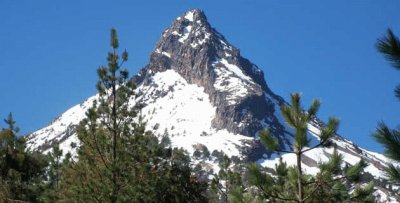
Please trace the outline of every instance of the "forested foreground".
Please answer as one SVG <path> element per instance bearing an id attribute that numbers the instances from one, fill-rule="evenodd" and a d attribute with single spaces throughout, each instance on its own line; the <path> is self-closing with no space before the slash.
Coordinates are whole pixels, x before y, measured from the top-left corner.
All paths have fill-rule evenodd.
<path id="1" fill-rule="evenodd" d="M 190 156 L 182 149 L 172 147 L 168 136 L 159 137 L 146 129 L 146 124 L 141 116 L 139 106 L 132 106 L 129 102 L 134 96 L 136 86 L 123 66 L 128 59 L 128 52 L 119 53 L 119 44 L 116 31 L 111 29 L 111 50 L 107 56 L 107 65 L 99 67 L 97 71 L 99 80 L 96 85 L 99 97 L 86 113 L 86 118 L 82 120 L 76 130 L 79 141 L 71 146 L 77 153 L 63 152 L 57 145 L 47 154 L 27 150 L 25 138 L 18 135 L 18 128 L 11 113 L 5 120 L 6 127 L 0 131 L 0 202 L 300 202 L 374 202 L 374 182 L 361 184 L 363 170 L 368 164 L 363 160 L 353 166 L 347 165 L 343 168 L 343 157 L 336 151 L 336 147 L 331 141 L 339 126 L 339 119 L 329 118 L 325 127 L 321 129 L 320 142 L 313 146 L 307 138 L 308 122 L 316 116 L 320 106 L 319 100 L 314 100 L 307 110 L 303 110 L 300 94 L 295 93 L 291 95 L 291 103 L 281 106 L 281 112 L 289 126 L 293 128 L 295 135 L 291 152 L 281 149 L 277 139 L 273 137 L 267 128 L 260 133 L 260 140 L 268 151 L 274 152 L 291 153 L 296 156 L 296 165 L 290 167 L 282 160 L 273 171 L 255 164 L 232 160 L 221 152 L 217 152 L 218 158 L 214 161 L 219 167 L 219 171 L 214 171 L 214 175 L 209 176 L 199 164 L 194 166 Z M 334 152 L 330 161 L 317 164 L 321 171 L 315 175 L 305 174 L 301 162 L 303 154 L 318 147 L 334 148 Z M 384 146 L 388 156 L 395 160 L 400 160 L 400 132 L 389 129 L 385 124 L 380 124 L 374 137 Z M 390 30 L 388 36 L 378 41 L 378 48 L 399 70 L 400 64 L 400 43 Z M 393 165 L 389 165 L 387 170 L 392 182 L 399 183 L 400 170 Z M 207 158 L 210 153 L 206 150 L 194 152 L 193 157 Z M 398 87 L 395 92 L 400 96 Z"/>

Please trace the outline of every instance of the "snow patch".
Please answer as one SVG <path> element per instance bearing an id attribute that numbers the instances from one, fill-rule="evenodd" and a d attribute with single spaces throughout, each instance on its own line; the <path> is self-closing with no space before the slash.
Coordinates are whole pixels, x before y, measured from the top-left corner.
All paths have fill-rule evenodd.
<path id="1" fill-rule="evenodd" d="M 182 35 L 176 31 L 174 31 L 170 34 L 180 36 Z"/>
<path id="2" fill-rule="evenodd" d="M 184 28 L 184 32 L 178 40 L 179 42 L 184 43 L 189 36 L 190 33 L 192 29 L 192 26 L 189 25 Z"/>
<path id="3" fill-rule="evenodd" d="M 254 83 L 251 78 L 243 73 L 241 69 L 237 66 L 229 63 L 225 58 L 219 58 L 211 64 L 216 68 L 214 70 L 217 76 L 214 86 L 218 91 L 225 92 L 229 93 L 226 98 L 229 104 L 232 105 L 236 103 L 235 100 L 239 97 L 241 98 L 247 96 L 248 92 L 249 85 Z"/>
<path id="4" fill-rule="evenodd" d="M 156 49 L 155 52 L 166 56 L 169 58 L 171 57 L 171 54 L 167 52 L 163 51 L 161 51 L 158 49 Z"/>
<path id="5" fill-rule="evenodd" d="M 215 72 L 217 76 L 216 80 L 214 84 L 215 89 L 222 92 L 227 92 L 229 93 L 226 98 L 226 99 L 230 105 L 232 105 L 236 103 L 235 101 L 237 97 L 241 98 L 246 96 L 248 92 L 247 87 L 246 89 L 247 84 L 242 80 L 236 77 L 230 77 L 231 72 L 230 72 L 225 69 L 214 69 Z"/>
<path id="6" fill-rule="evenodd" d="M 205 33 L 204 36 L 204 38 L 202 39 L 197 40 L 197 42 L 192 42 L 191 45 L 192 48 L 196 48 L 198 45 L 202 45 L 203 44 L 209 39 L 211 35 L 209 33 Z M 196 36 L 200 35 L 200 32 L 198 31 L 197 30 L 195 34 Z"/>
<path id="7" fill-rule="evenodd" d="M 192 22 L 193 22 L 194 11 L 193 13 L 193 11 L 189 11 L 189 13 L 188 11 L 184 17 L 186 19 Z"/>
<path id="8" fill-rule="evenodd" d="M 82 103 L 74 106 L 68 110 L 55 120 L 47 126 L 31 134 L 28 138 L 27 146 L 28 150 L 35 150 L 39 147 L 43 145 L 52 143 L 56 144 L 61 141 L 64 137 L 69 135 L 66 133 L 73 133 L 71 131 L 74 126 L 78 125 L 82 118 L 84 118 L 87 110 L 91 107 L 93 102 L 98 96 L 96 95 L 89 98 Z M 72 135 L 65 140 L 61 144 L 60 149 L 63 149 L 64 156 L 67 152 L 71 152 L 69 147 L 71 142 L 78 144 L 76 135 Z M 73 136 L 75 138 L 69 138 Z"/>
<path id="9" fill-rule="evenodd" d="M 232 72 L 237 76 L 252 83 L 252 79 L 249 76 L 245 75 L 239 67 L 233 64 L 231 64 L 225 59 L 223 58 L 215 62 L 218 63 L 222 63 L 226 68 L 227 66 L 228 70 Z"/>
<path id="10" fill-rule="evenodd" d="M 212 105 L 208 95 L 204 92 L 204 88 L 193 84 L 188 84 L 186 80 L 173 70 L 169 70 L 156 73 L 153 77 L 153 83 L 148 86 L 140 86 L 139 88 L 147 95 L 156 95 L 157 92 L 161 93 L 165 92 L 165 96 L 152 98 L 145 98 L 144 101 L 148 101 L 147 105 L 142 110 L 147 122 L 148 127 L 153 129 L 156 134 L 162 135 L 165 133 L 169 134 L 173 146 L 182 147 L 187 150 L 190 154 L 194 152 L 193 145 L 202 144 L 206 146 L 211 153 L 214 150 L 223 150 L 228 156 L 240 156 L 240 150 L 243 140 L 252 139 L 248 137 L 231 133 L 226 130 L 217 130 L 212 127 L 211 122 L 215 116 L 216 108 Z"/>

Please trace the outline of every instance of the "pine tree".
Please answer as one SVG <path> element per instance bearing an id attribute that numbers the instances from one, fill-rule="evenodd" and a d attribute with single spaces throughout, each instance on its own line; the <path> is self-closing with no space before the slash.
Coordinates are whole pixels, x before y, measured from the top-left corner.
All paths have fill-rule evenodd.
<path id="1" fill-rule="evenodd" d="M 97 72 L 99 77 L 99 81 L 96 86 L 98 91 L 98 98 L 86 114 L 86 118 L 81 121 L 77 129 L 80 145 L 78 151 L 78 155 L 75 159 L 71 159 L 64 171 L 64 176 L 61 186 L 64 200 L 78 202 L 185 202 L 189 201 L 200 202 L 204 200 L 204 194 L 207 184 L 199 182 L 191 175 L 190 160 L 185 152 L 179 149 L 172 149 L 166 139 L 161 144 L 157 136 L 146 130 L 146 124 L 141 117 L 137 117 L 139 109 L 129 101 L 134 98 L 135 83 L 129 77 L 128 71 L 121 69 L 123 64 L 128 60 L 128 54 L 125 50 L 120 57 L 117 52 L 119 45 L 116 30 L 111 29 L 111 51 L 107 56 L 108 65 L 100 67 Z"/>
<path id="2" fill-rule="evenodd" d="M 61 179 L 61 173 L 62 161 L 61 163 L 62 155 L 63 151 L 60 149 L 58 145 L 57 145 L 53 147 L 53 149 L 52 153 L 49 153 L 50 160 L 49 179 L 49 185 L 56 190 L 60 189 L 59 188 L 59 183 Z M 68 160 L 68 157 L 67 159 L 64 160 Z"/>
<path id="3" fill-rule="evenodd" d="M 45 190 L 42 199 L 45 202 L 54 202 L 59 199 L 60 199 L 60 194 L 61 190 L 60 186 L 62 181 L 63 181 L 64 175 L 64 170 L 66 166 L 68 166 L 71 155 L 72 154 L 68 153 L 63 157 L 63 150 L 60 149 L 58 145 L 55 145 L 52 150 L 52 151 L 48 153 L 47 158 L 48 156 L 49 165 L 47 171 L 47 175 L 48 179 L 46 182 Z"/>
<path id="4" fill-rule="evenodd" d="M 219 165 L 220 169 L 218 173 L 214 177 L 211 182 L 211 189 L 216 196 L 216 202 L 222 202 L 226 203 L 233 202 L 240 202 L 245 199 L 244 190 L 245 189 L 242 182 L 242 178 L 240 173 L 236 171 L 232 170 L 232 161 L 227 155 L 223 154 L 222 160 L 220 160 Z"/>
<path id="5" fill-rule="evenodd" d="M 3 128 L 0 132 L 0 189 L 0 202 L 9 202 L 18 201 L 22 202 L 26 201 L 31 202 L 39 202 L 44 189 L 45 171 L 47 164 L 47 160 L 45 156 L 39 153 L 26 151 L 25 137 L 18 137 L 17 134 L 19 130 L 15 125 L 16 123 L 11 113 L 10 113 L 7 119 L 4 120 L 8 127 L 9 128 Z"/>
<path id="6" fill-rule="evenodd" d="M 129 105 L 129 99 L 133 96 L 135 85 L 129 78 L 128 72 L 121 67 L 128 59 L 128 54 L 125 50 L 121 56 L 116 52 L 119 46 L 116 30 L 112 28 L 111 33 L 111 52 L 109 52 L 107 57 L 108 65 L 99 67 L 97 71 L 99 80 L 96 86 L 98 91 L 98 99 L 94 102 L 92 107 L 86 112 L 86 118 L 81 121 L 77 131 L 81 145 L 79 149 L 78 162 L 76 166 L 77 173 L 83 178 L 81 185 L 76 188 L 78 193 L 84 196 L 90 200 L 97 200 L 113 202 L 117 202 L 119 195 L 124 188 L 124 183 L 122 179 L 126 177 L 129 170 L 128 166 L 123 163 L 129 162 L 129 157 L 125 149 L 129 146 L 132 140 L 133 119 L 137 114 Z"/>
<path id="7" fill-rule="evenodd" d="M 275 167 L 275 174 L 272 176 L 260 170 L 257 164 L 248 165 L 249 183 L 258 188 L 260 197 L 269 201 L 276 202 L 296 202 L 300 203 L 305 202 L 334 202 L 348 200 L 354 201 L 359 200 L 366 201 L 373 200 L 371 193 L 373 188 L 369 185 L 361 188 L 361 184 L 355 184 L 359 186 L 354 192 L 350 194 L 351 189 L 348 183 L 359 183 L 361 172 L 366 165 L 363 160 L 353 166 L 349 166 L 342 170 L 341 167 L 342 158 L 335 148 L 330 162 L 319 164 L 320 172 L 315 176 L 303 174 L 302 159 L 305 153 L 318 147 L 328 147 L 332 146 L 331 138 L 336 134 L 339 122 L 336 118 L 329 118 L 328 122 L 321 130 L 319 137 L 319 143 L 310 147 L 310 140 L 307 136 L 308 129 L 308 125 L 315 117 L 320 105 L 319 100 L 314 100 L 310 108 L 305 112 L 301 106 L 300 95 L 296 93 L 291 95 L 291 105 L 284 104 L 281 108 L 281 112 L 289 126 L 294 128 L 294 139 L 290 150 L 281 149 L 278 139 L 274 138 L 268 129 L 263 130 L 260 134 L 260 140 L 268 150 L 277 152 L 294 154 L 296 158 L 296 164 L 290 168 L 281 160 Z"/>
<path id="8" fill-rule="evenodd" d="M 400 131 L 396 129 L 390 129 L 384 122 L 379 123 L 376 131 L 373 135 L 377 142 L 378 142 L 384 146 L 384 151 L 385 155 L 394 160 L 400 161 Z M 387 36 L 377 40 L 376 46 L 377 50 L 382 53 L 395 69 L 400 70 L 400 42 L 397 36 L 394 35 L 392 31 L 388 28 Z M 400 184 L 400 168 L 397 167 L 390 163 L 386 169 L 386 172 L 393 183 Z M 400 84 L 395 89 L 395 94 L 398 99 L 400 99 Z"/>

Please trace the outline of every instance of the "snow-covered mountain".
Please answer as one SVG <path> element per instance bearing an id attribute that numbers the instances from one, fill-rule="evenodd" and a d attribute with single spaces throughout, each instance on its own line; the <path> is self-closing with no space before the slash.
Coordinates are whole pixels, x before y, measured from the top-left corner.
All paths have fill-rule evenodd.
<path id="1" fill-rule="evenodd" d="M 228 42 L 223 36 L 210 26 L 204 13 L 200 10 L 195 9 L 187 12 L 175 20 L 171 26 L 164 31 L 151 56 L 149 64 L 138 72 L 133 78 L 138 85 L 136 98 L 132 103 L 144 105 L 141 113 L 147 121 L 148 128 L 160 135 L 169 135 L 173 145 L 184 148 L 191 154 L 200 147 L 206 146 L 210 152 L 221 150 L 227 154 L 245 161 L 256 161 L 265 166 L 273 168 L 281 156 L 290 165 L 294 159 L 291 154 L 267 154 L 263 147 L 258 140 L 258 132 L 267 126 L 279 140 L 282 147 L 288 148 L 293 138 L 293 130 L 287 126 L 280 112 L 279 108 L 285 101 L 279 96 L 273 93 L 265 81 L 263 71 L 254 64 L 240 55 L 240 51 Z M 47 126 L 27 136 L 29 149 L 47 152 L 54 144 L 59 143 L 64 152 L 71 151 L 71 143 L 79 144 L 74 128 L 85 115 L 85 111 L 92 105 L 96 95 L 68 110 Z M 343 156 L 346 163 L 353 165 L 362 158 L 366 160 L 368 164 L 365 175 L 366 179 L 374 178 L 380 183 L 386 182 L 383 169 L 387 160 L 383 155 L 360 148 L 355 144 L 338 135 L 333 139 L 338 150 Z M 306 153 L 302 161 L 307 173 L 316 173 L 319 162 L 328 160 L 334 149 L 317 148 Z M 398 201 L 394 191 L 399 189 L 395 187 L 386 188 L 378 184 L 376 194 L 383 201 Z M 316 118 L 309 126 L 309 138 L 317 143 L 320 130 L 324 123 Z M 210 168 L 216 168 L 215 164 L 208 159 L 202 162 Z"/>

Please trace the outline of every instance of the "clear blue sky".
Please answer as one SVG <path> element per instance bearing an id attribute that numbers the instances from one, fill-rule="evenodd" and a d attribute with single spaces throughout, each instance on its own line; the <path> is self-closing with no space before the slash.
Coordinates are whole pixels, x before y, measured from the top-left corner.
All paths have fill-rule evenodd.
<path id="1" fill-rule="evenodd" d="M 249 59 L 264 70 L 267 82 L 273 91 L 287 99 L 290 93 L 298 91 L 303 93 L 305 105 L 310 103 L 313 98 L 319 98 L 323 101 L 319 116 L 325 121 L 331 115 L 339 117 L 341 121 L 340 134 L 366 148 L 378 151 L 383 151 L 370 137 L 376 126 L 377 121 L 383 120 L 393 128 L 400 124 L 400 104 L 393 95 L 393 89 L 400 81 L 400 72 L 392 69 L 374 47 L 377 38 L 383 35 L 389 26 L 400 36 L 400 0 L 376 1 L 368 0 L 350 1 L 344 0 L 326 4 L 319 0 L 311 1 L 245 0 L 235 1 L 139 1 L 135 4 L 130 1 L 63 1 L 1 0 L 0 5 L 0 85 L 1 89 L 0 108 L 0 117 L 6 117 L 10 111 L 14 113 L 16 119 L 23 133 L 31 132 L 44 126 L 64 111 L 95 93 L 96 68 L 104 62 L 109 43 L 109 30 L 113 25 L 118 29 L 121 47 L 128 49 L 131 58 L 127 65 L 132 75 L 148 62 L 150 54 L 164 29 L 179 15 L 192 8 L 199 8 L 204 10 L 211 24 L 233 44 L 240 49 L 243 56 Z"/>

